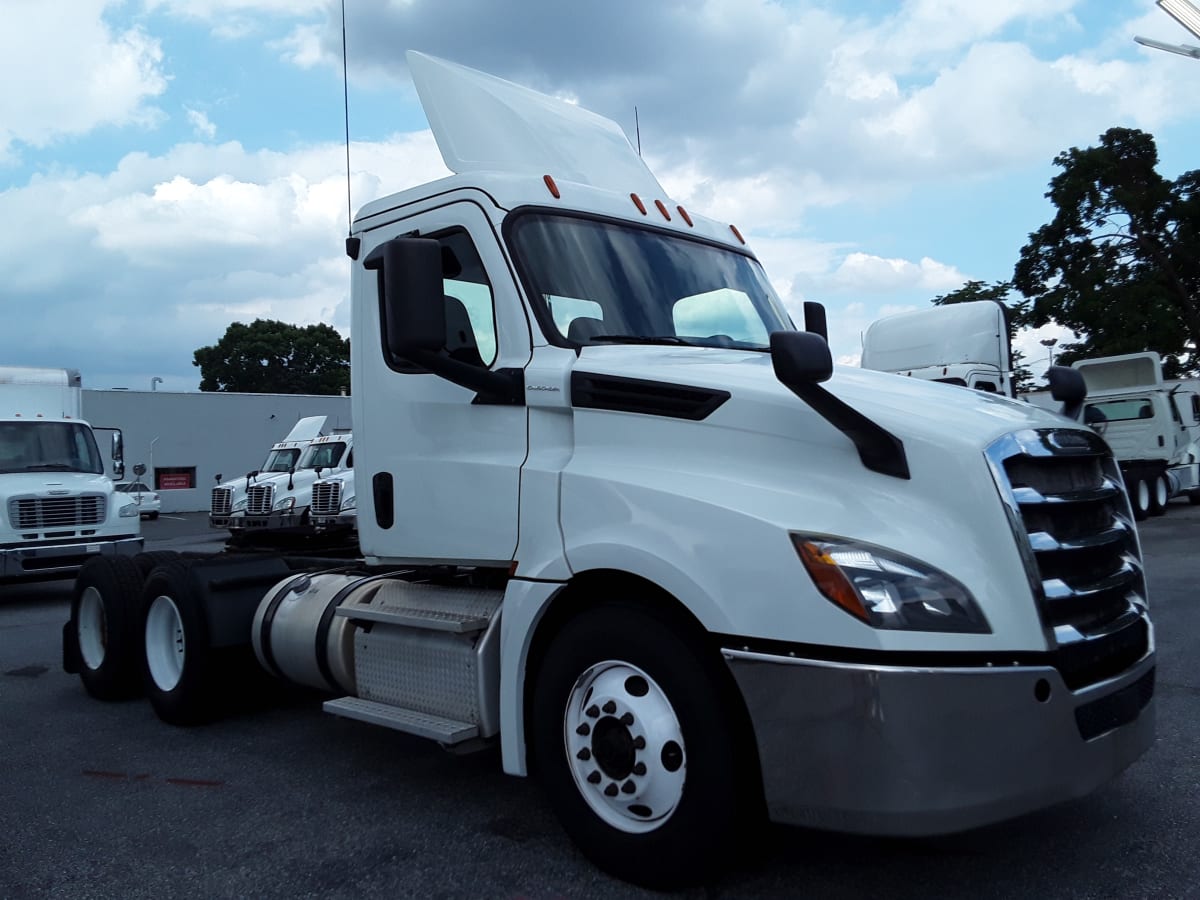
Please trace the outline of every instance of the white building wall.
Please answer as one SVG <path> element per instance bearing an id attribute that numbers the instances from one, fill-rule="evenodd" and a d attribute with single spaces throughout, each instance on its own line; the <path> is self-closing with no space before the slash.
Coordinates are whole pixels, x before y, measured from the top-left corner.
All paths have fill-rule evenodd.
<path id="1" fill-rule="evenodd" d="M 326 429 L 351 429 L 350 397 L 336 396 L 109 390 L 83 390 L 83 416 L 98 432 L 102 453 L 109 456 L 105 427 L 122 429 L 127 480 L 134 480 L 133 465 L 143 463 L 148 471 L 140 479 L 153 487 L 171 475 L 163 470 L 194 470 L 194 488 L 159 488 L 163 513 L 209 510 L 211 489 L 220 477 L 226 480 L 259 468 L 272 445 L 282 439 L 300 417 L 327 415 Z"/>

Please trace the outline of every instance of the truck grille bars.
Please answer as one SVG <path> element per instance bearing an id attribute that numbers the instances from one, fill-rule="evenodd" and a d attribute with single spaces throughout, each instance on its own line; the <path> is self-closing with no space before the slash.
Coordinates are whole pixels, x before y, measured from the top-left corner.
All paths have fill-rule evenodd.
<path id="1" fill-rule="evenodd" d="M 248 491 L 247 510 L 247 515 L 263 516 L 271 514 L 273 502 L 273 485 L 256 485 L 251 486 Z"/>
<path id="2" fill-rule="evenodd" d="M 230 488 L 217 487 L 212 490 L 211 497 L 211 515 L 225 516 L 230 514 L 232 510 L 232 498 L 233 492 Z"/>
<path id="3" fill-rule="evenodd" d="M 9 499 L 8 508 L 9 520 L 17 530 L 41 530 L 51 528 L 66 528 L 103 523 L 106 515 L 106 505 L 104 495 L 97 494 L 74 497 Z"/>
<path id="4" fill-rule="evenodd" d="M 312 491 L 311 511 L 312 515 L 334 515 L 339 512 L 341 500 L 341 482 L 323 482 L 319 481 L 314 483 Z"/>
<path id="5" fill-rule="evenodd" d="M 1145 580 L 1129 504 L 1121 486 L 1121 476 L 1106 446 L 1097 436 L 1085 431 L 1051 429 L 1021 432 L 1003 437 L 987 449 L 987 458 L 1006 505 L 1047 636 L 1065 681 L 1073 689 L 1115 675 L 1137 661 L 1148 650 L 1149 636 L 1144 617 Z"/>

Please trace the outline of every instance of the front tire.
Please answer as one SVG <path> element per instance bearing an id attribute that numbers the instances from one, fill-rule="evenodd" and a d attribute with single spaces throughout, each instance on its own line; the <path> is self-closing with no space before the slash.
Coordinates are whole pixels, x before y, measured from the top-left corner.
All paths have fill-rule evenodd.
<path id="1" fill-rule="evenodd" d="M 551 803 L 569 835 L 592 862 L 621 879 L 654 888 L 673 888 L 702 882 L 723 869 L 740 840 L 750 833 L 761 795 L 757 759 L 749 744 L 748 721 L 735 690 L 714 652 L 661 615 L 639 607 L 611 605 L 590 609 L 568 623 L 553 640 L 536 678 L 532 722 L 535 759 Z"/>
<path id="2" fill-rule="evenodd" d="M 77 662 L 79 675 L 86 690 L 92 697 L 107 701 L 136 697 L 141 691 L 141 646 L 139 638 L 140 617 L 139 602 L 142 585 L 142 573 L 129 558 L 119 557 L 95 557 L 81 568 L 74 585 L 68 629 L 78 649 Z"/>

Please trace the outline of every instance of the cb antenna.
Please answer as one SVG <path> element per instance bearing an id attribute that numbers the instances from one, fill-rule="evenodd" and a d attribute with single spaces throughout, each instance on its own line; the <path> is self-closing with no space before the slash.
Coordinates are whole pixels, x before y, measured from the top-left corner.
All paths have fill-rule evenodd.
<path id="1" fill-rule="evenodd" d="M 637 146 L 637 150 L 639 157 L 642 155 L 640 136 L 640 125 L 638 115 L 638 109 L 635 104 L 635 129 Z"/>
<path id="2" fill-rule="evenodd" d="M 352 216 L 350 150 L 349 113 L 348 102 L 348 71 L 345 0 L 341 0 L 342 47 L 343 63 L 343 88 L 345 136 L 346 183 L 348 228 L 346 242 L 346 254 L 352 259 L 357 259 L 359 250 L 360 242 L 358 238 L 352 236 Z"/>

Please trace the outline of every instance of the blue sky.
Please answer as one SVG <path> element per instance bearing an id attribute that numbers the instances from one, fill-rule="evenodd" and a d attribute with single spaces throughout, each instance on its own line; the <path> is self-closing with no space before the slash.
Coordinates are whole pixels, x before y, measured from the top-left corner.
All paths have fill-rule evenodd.
<path id="1" fill-rule="evenodd" d="M 1028 234 L 1050 218 L 1044 195 L 1055 153 L 1090 145 L 1111 125 L 1139 127 L 1156 135 L 1164 176 L 1200 167 L 1200 62 L 1135 45 L 1134 33 L 1174 43 L 1196 41 L 1149 0 L 858 0 L 555 3 L 545 0 L 499 4 L 475 0 L 347 0 L 353 205 L 443 174 L 405 68 L 403 50 L 420 49 L 572 100 L 620 122 L 631 136 L 636 105 L 646 160 L 677 201 L 743 229 L 790 307 L 812 298 L 827 304 L 834 356 L 854 362 L 863 328 L 880 315 L 920 306 L 967 281 L 1006 279 Z M 156 375 L 165 389 L 194 390 L 200 380 L 191 351 L 218 340 L 229 323 L 262 317 L 348 328 L 340 4 L 315 0 L 12 0 L 0 40 L 0 137 L 0 363 L 79 367 L 87 386 L 145 388 Z M 1045 354 L 1037 340 L 1060 333 L 1050 328 L 1020 339 L 1029 359 Z"/>

